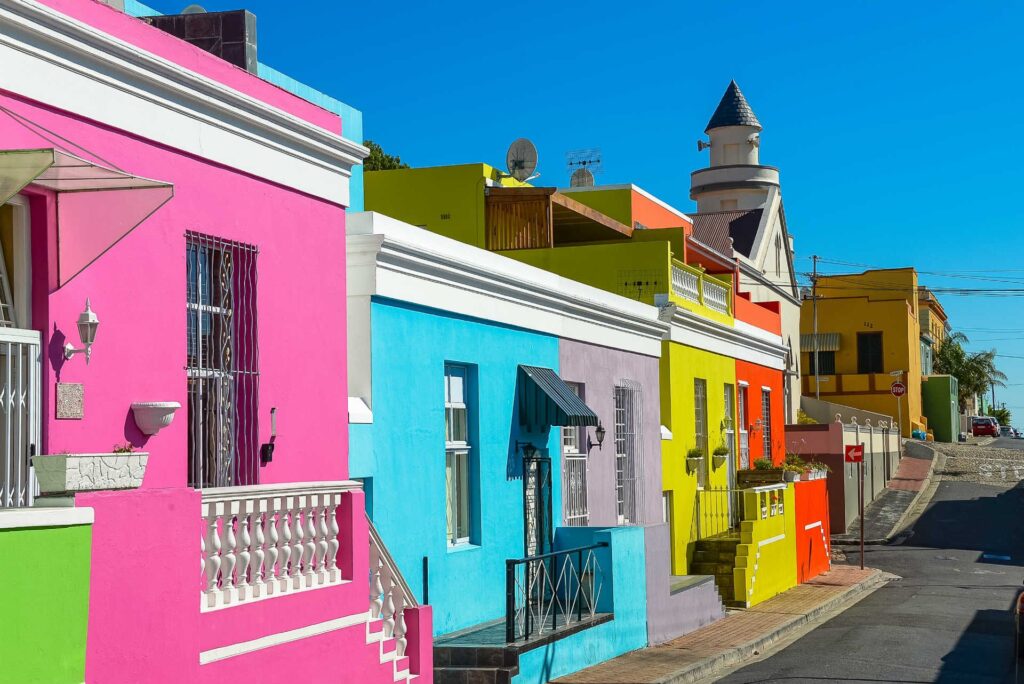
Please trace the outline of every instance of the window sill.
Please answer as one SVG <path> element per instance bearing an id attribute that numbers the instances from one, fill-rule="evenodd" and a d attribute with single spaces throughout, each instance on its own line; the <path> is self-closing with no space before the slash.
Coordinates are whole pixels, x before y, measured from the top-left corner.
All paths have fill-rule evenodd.
<path id="1" fill-rule="evenodd" d="M 460 542 L 455 544 L 447 544 L 447 553 L 459 553 L 481 549 L 480 545 L 469 542 Z"/>

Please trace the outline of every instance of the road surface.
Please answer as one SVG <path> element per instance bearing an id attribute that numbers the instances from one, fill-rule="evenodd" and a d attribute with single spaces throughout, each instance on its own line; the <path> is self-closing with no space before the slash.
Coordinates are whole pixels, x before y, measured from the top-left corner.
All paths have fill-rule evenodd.
<path id="1" fill-rule="evenodd" d="M 946 682 L 997 683 L 1016 681 L 1011 607 L 1024 577 L 1024 483 L 999 480 L 997 464 L 979 462 L 972 477 L 963 480 L 963 465 L 956 481 L 941 481 L 929 506 L 912 528 L 913 534 L 900 545 L 867 547 L 866 564 L 901 576 L 852 607 L 781 650 L 716 680 L 733 684 L 759 682 Z M 848 563 L 859 563 L 858 550 L 849 548 Z M 1010 448 L 1024 448 L 1024 440 L 1005 440 Z"/>

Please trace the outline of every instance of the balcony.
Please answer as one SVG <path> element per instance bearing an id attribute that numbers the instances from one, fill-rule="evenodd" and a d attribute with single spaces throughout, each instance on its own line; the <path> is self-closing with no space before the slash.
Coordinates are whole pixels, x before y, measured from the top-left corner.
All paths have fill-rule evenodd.
<path id="1" fill-rule="evenodd" d="M 731 286 L 725 284 L 701 270 L 673 259 L 671 280 L 672 286 L 672 293 L 683 300 L 692 302 L 724 315 L 731 315 L 732 311 L 731 302 Z"/>

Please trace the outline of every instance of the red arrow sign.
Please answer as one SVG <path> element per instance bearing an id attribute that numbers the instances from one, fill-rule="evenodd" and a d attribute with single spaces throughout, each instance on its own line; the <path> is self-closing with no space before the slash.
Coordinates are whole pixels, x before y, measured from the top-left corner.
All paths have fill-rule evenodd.
<path id="1" fill-rule="evenodd" d="M 905 384 L 901 382 L 897 381 L 892 383 L 890 389 L 892 394 L 896 397 L 901 397 L 906 394 L 907 388 Z"/>
<path id="2" fill-rule="evenodd" d="M 845 462 L 849 462 L 854 463 L 863 461 L 864 449 L 864 445 L 847 445 L 845 448 Z"/>

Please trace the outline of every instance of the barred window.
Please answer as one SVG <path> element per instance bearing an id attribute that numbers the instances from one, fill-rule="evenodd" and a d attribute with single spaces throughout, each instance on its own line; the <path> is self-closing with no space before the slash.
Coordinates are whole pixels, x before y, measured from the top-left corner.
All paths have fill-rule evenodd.
<path id="1" fill-rule="evenodd" d="M 197 488 L 256 484 L 258 479 L 257 413 L 259 372 L 256 327 L 256 247 L 190 232 L 186 234 L 188 431 L 189 485 Z"/>

